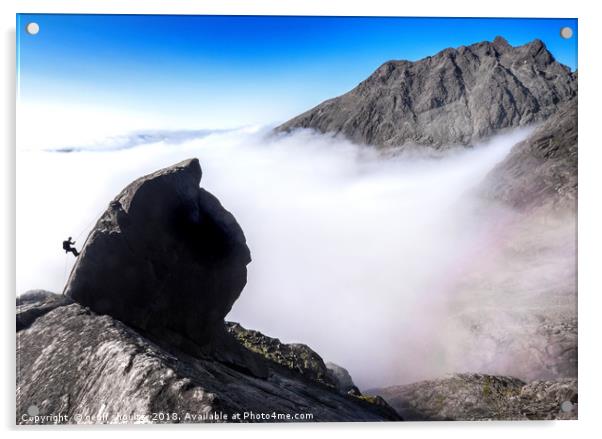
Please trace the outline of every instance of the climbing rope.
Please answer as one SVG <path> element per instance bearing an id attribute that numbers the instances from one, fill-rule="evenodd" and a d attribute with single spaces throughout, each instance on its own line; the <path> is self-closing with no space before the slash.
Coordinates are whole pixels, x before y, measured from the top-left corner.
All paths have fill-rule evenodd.
<path id="1" fill-rule="evenodd" d="M 69 254 L 65 253 L 64 264 L 64 282 L 66 282 L 67 278 L 67 273 L 68 259 L 68 255 Z"/>
<path id="2" fill-rule="evenodd" d="M 103 207 L 103 210 L 101 211 L 95 216 L 92 219 L 87 225 L 83 227 L 79 233 L 75 238 L 76 241 L 80 241 L 79 240 L 83 233 L 90 229 L 91 226 L 98 220 L 105 209 Z"/>

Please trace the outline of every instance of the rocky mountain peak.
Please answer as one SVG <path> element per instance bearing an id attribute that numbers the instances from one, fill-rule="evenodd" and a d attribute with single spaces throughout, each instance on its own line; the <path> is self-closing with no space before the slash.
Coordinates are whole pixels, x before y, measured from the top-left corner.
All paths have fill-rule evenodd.
<path id="1" fill-rule="evenodd" d="M 440 148 L 456 145 L 470 145 L 505 129 L 523 126 L 544 120 L 554 113 L 559 106 L 577 95 L 577 78 L 568 68 L 557 62 L 541 40 L 534 40 L 522 46 L 512 46 L 502 37 L 496 37 L 493 42 L 485 41 L 457 48 L 448 48 L 436 54 L 417 61 L 388 61 L 377 68 L 375 72 L 348 93 L 329 100 L 277 127 L 276 132 L 289 132 L 301 127 L 342 136 L 356 143 L 380 146 L 422 145 Z"/>
<path id="2" fill-rule="evenodd" d="M 511 49 L 512 47 L 504 37 L 500 36 L 496 36 L 493 41 L 492 44 L 500 53 Z"/>

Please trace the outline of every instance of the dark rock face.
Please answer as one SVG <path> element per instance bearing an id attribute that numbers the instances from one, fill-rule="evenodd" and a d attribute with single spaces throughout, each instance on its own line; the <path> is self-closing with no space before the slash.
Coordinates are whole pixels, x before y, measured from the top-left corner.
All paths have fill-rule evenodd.
<path id="1" fill-rule="evenodd" d="M 99 315 L 59 294 L 32 292 L 18 298 L 17 321 L 29 320 L 27 327 L 17 332 L 17 403 L 16 422 L 20 424 L 33 423 L 26 415 L 33 405 L 42 416 L 63 414 L 61 419 L 48 418 L 42 423 L 136 423 L 260 422 L 349 421 L 395 421 L 401 418 L 380 398 L 361 398 L 342 394 L 335 389 L 272 361 L 262 360 L 269 373 L 259 377 L 245 369 L 208 358 L 196 358 L 177 349 L 160 346 L 133 329 L 108 315 Z M 170 416 L 157 417 L 152 414 L 159 413 Z"/>
<path id="2" fill-rule="evenodd" d="M 407 144 L 438 146 L 457 145 L 468 145 L 506 128 L 518 127 L 544 120 L 557 110 L 559 105 L 576 96 L 577 90 L 576 74 L 556 61 L 540 40 L 518 47 L 512 47 L 500 36 L 492 42 L 483 42 L 454 49 L 446 49 L 433 56 L 415 62 L 403 61 L 390 61 L 382 65 L 368 78 L 348 93 L 326 101 L 278 127 L 276 131 L 289 131 L 299 128 L 309 128 L 324 133 L 340 134 L 356 143 L 380 146 L 397 146 Z"/>
<path id="3" fill-rule="evenodd" d="M 198 159 L 191 159 L 140 178 L 129 185 L 113 200 L 88 237 L 65 288 L 64 294 L 99 314 L 107 314 L 131 326 L 167 339 L 190 341 L 200 345 L 208 344 L 216 333 L 223 330 L 223 320 L 245 285 L 250 254 L 243 232 L 232 215 L 208 192 L 200 188 L 201 170 Z"/>
<path id="4" fill-rule="evenodd" d="M 575 98 L 563 105 L 527 139 L 513 147 L 509 155 L 491 171 L 482 185 L 483 190 L 487 196 L 521 210 L 540 207 L 551 207 L 555 209 L 576 209 L 578 178 L 577 164 L 578 150 L 578 138 L 577 99 Z"/>
<path id="5" fill-rule="evenodd" d="M 424 381 L 407 385 L 390 387 L 374 391 L 382 396 L 407 420 L 518 420 L 577 419 L 577 379 L 569 378 L 547 381 L 537 381 L 527 384 L 515 378 L 480 374 L 457 374 L 447 378 Z"/>

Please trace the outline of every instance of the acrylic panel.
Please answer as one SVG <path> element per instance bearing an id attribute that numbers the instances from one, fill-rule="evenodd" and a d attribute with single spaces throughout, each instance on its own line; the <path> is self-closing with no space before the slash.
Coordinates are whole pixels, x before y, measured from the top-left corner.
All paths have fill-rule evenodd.
<path id="1" fill-rule="evenodd" d="M 577 419 L 577 310 L 576 215 L 577 191 L 577 19 L 114 15 L 22 14 L 17 16 L 17 395 L 17 424 L 389 421 Z"/>

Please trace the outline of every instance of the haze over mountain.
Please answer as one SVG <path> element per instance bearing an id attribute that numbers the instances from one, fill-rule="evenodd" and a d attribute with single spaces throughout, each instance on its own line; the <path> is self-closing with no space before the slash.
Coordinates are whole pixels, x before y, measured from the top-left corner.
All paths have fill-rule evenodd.
<path id="1" fill-rule="evenodd" d="M 390 61 L 383 64 L 369 77 L 348 93 L 329 100 L 277 127 L 277 131 L 289 131 L 299 128 L 309 128 L 321 132 L 342 135 L 356 143 L 380 146 L 396 146 L 408 144 L 430 145 L 439 148 L 457 144 L 470 145 L 503 129 L 523 126 L 544 120 L 557 110 L 559 104 L 577 96 L 577 76 L 567 67 L 557 62 L 542 41 L 536 39 L 525 45 L 513 47 L 503 37 L 496 37 L 493 42 L 485 41 L 467 46 L 446 49 L 438 53 L 415 62 L 405 61 Z"/>
<path id="2" fill-rule="evenodd" d="M 459 370 L 511 375 L 527 380 L 551 380 L 536 382 L 537 397 L 533 398 L 532 390 L 519 381 L 511 399 L 524 398 L 536 407 L 514 413 L 496 413 L 513 405 L 490 389 L 509 389 L 501 378 L 464 375 L 453 379 L 454 386 L 446 389 L 447 381 L 426 380 L 410 385 L 374 390 L 386 399 L 406 418 L 428 419 L 529 418 L 576 416 L 577 372 L 576 253 L 577 151 L 577 73 L 557 62 L 540 39 L 515 48 L 500 36 L 493 41 L 448 49 L 418 61 L 388 61 L 349 93 L 326 101 L 276 128 L 280 133 L 305 128 L 346 138 L 355 143 L 381 147 L 408 147 L 445 149 L 458 145 L 471 146 L 497 133 L 524 126 L 536 126 L 535 131 L 513 147 L 505 158 L 480 182 L 475 182 L 475 193 L 482 197 L 473 214 L 490 229 L 484 236 L 478 259 L 473 260 L 453 294 L 445 299 L 446 314 L 437 333 L 446 333 L 445 357 Z M 465 394 L 473 386 L 481 397 L 476 407 L 467 407 Z M 564 402 L 570 410 L 558 416 L 557 408 Z M 453 399 L 460 389 L 461 404 L 453 408 Z"/>
<path id="3" fill-rule="evenodd" d="M 575 211 L 577 199 L 577 137 L 578 133 L 577 114 L 577 99 L 575 98 L 565 103 L 528 138 L 514 146 L 507 157 L 490 172 L 482 185 L 488 196 L 522 210 L 545 206 Z"/>

